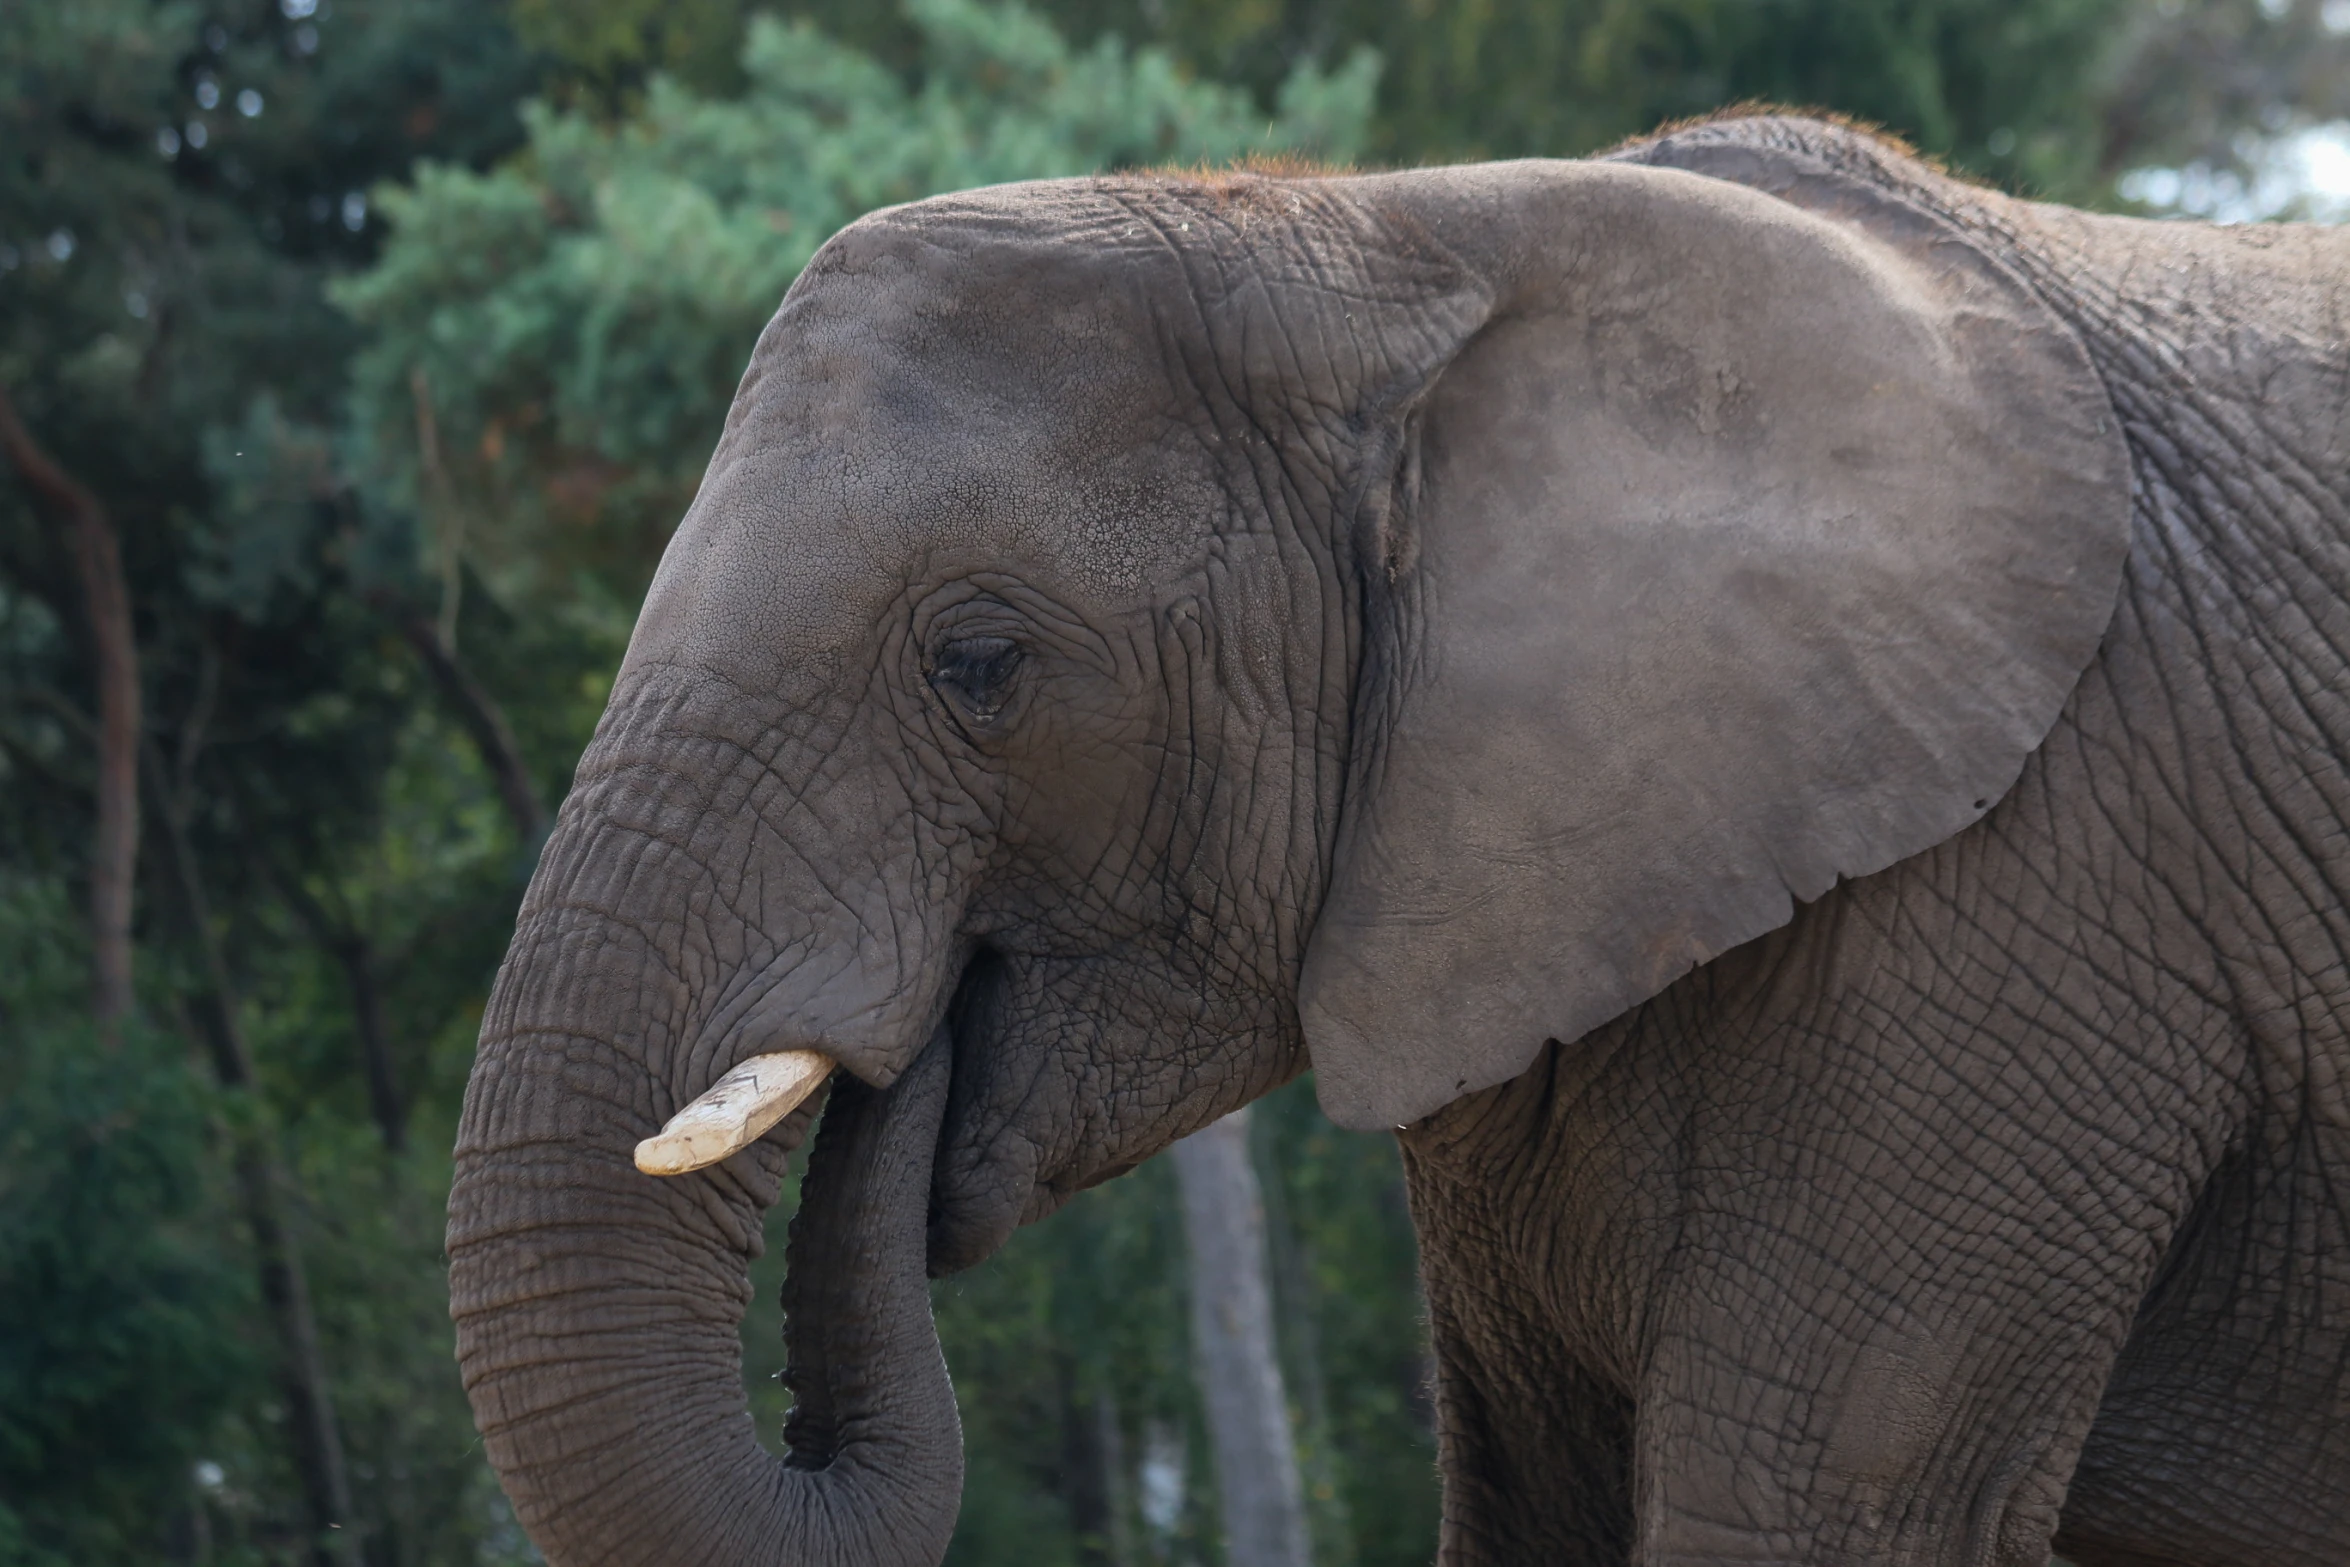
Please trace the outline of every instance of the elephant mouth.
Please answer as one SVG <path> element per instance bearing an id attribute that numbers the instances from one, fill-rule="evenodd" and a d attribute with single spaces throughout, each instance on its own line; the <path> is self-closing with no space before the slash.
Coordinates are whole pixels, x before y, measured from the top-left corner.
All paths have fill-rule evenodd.
<path id="1" fill-rule="evenodd" d="M 1128 1159 L 1074 1176 L 1066 1159 L 1046 1170 L 1047 1152 L 1026 1124 L 1049 1091 L 1041 1058 L 1022 1089 L 1006 1099 L 1004 1060 L 993 995 L 1001 964 L 984 951 L 967 966 L 946 1016 L 953 1079 L 933 1168 L 927 1225 L 928 1271 L 935 1278 L 962 1271 L 995 1254 L 1019 1226 L 1050 1216 L 1080 1191 L 1133 1169 L 1140 1161 Z M 795 1048 L 746 1057 L 635 1148 L 635 1166 L 648 1175 L 678 1176 L 722 1162 L 783 1125 L 788 1142 L 797 1144 L 813 1117 L 812 1101 L 842 1065 L 822 1050 Z"/>
<path id="2" fill-rule="evenodd" d="M 1144 1160 L 1108 1145 L 1093 1113 L 1101 1109 L 1098 1093 L 1089 1101 L 1083 1077 L 1070 1071 L 1072 1041 L 1066 1036 L 1033 1036 L 1017 1025 L 1025 1004 L 1013 1000 L 1010 964 L 1001 955 L 983 948 L 966 967 L 946 1017 L 953 1048 L 953 1078 L 933 1173 L 927 1266 L 934 1279 L 961 1272 L 988 1259 L 1019 1229 L 1049 1217 L 1080 1192 L 1134 1169 Z"/>
<path id="3" fill-rule="evenodd" d="M 1038 1191 L 1044 1152 L 1019 1111 L 1035 1103 L 1040 1072 L 1033 1072 L 1026 1090 L 1008 1103 L 1002 1091 L 1006 1063 L 997 1005 L 1002 977 L 1001 959 L 983 950 L 966 969 L 948 1013 L 947 1030 L 953 1046 L 953 1075 L 932 1181 L 928 1235 L 928 1271 L 934 1279 L 961 1272 L 991 1257 L 1031 1215 L 1032 1198 Z"/>
<path id="4" fill-rule="evenodd" d="M 1135 1170 L 1145 1159 L 1127 1156 L 1093 1164 L 1068 1157 L 1054 1160 L 1018 1118 L 977 1115 L 958 1119 L 950 1109 L 934 1170 L 928 1237 L 928 1269 L 933 1278 L 945 1277 L 984 1262 L 1005 1244 L 1015 1230 L 1050 1217 L 1080 1193 Z"/>

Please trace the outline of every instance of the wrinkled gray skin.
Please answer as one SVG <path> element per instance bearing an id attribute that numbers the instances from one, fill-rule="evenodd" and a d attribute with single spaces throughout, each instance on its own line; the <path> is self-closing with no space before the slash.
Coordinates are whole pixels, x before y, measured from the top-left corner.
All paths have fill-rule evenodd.
<path id="1" fill-rule="evenodd" d="M 953 1527 L 961 1456 L 923 1282 L 1312 1063 L 1335 1116 L 1402 1130 L 1439 1368 L 1446 1562 L 2009 1564 L 2337 1564 L 2350 1560 L 2350 1045 L 2345 1044 L 2350 716 L 2350 241 L 2317 231 L 2148 225 L 2030 205 L 1952 181 L 1848 130 L 1764 117 L 1680 131 L 1609 161 L 1325 179 L 1139 177 L 1006 188 L 877 214 L 827 246 L 766 331 L 535 879 L 487 1017 L 460 1138 L 449 1247 L 463 1370 L 491 1460 L 551 1563 L 932 1563 Z M 735 1347 L 760 1220 L 808 1112 L 718 1168 L 670 1181 L 635 1174 L 630 1147 L 747 1054 L 822 1047 L 846 1065 L 814 1149 L 790 1254 L 791 1459 L 756 1448 Z"/>

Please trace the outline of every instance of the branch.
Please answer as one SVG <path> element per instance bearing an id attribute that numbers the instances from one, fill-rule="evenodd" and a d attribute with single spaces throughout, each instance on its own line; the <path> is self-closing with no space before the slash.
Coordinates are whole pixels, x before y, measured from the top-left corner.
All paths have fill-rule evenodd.
<path id="1" fill-rule="evenodd" d="M 419 452 L 435 517 L 436 546 L 442 573 L 442 594 L 436 634 L 441 645 L 453 654 L 457 644 L 457 630 L 462 577 L 463 512 L 458 508 L 455 491 L 443 461 L 437 421 L 426 373 L 420 364 L 411 369 L 410 383 L 418 433 Z"/>
<path id="2" fill-rule="evenodd" d="M 60 793 L 78 793 L 81 786 L 80 780 L 68 778 L 5 729 L 0 729 L 0 754 L 4 754 L 10 766 L 20 770 Z"/>
<path id="3" fill-rule="evenodd" d="M 94 647 L 99 705 L 97 732 L 96 825 L 90 884 L 94 1010 L 102 1043 L 111 1049 L 132 1001 L 131 915 L 138 842 L 138 738 L 140 730 L 140 678 L 130 600 L 116 533 L 100 499 L 50 458 L 26 430 L 5 387 L 0 387 L 0 450 L 38 500 L 66 519 Z"/>
<path id="4" fill-rule="evenodd" d="M 233 1134 L 236 1166 L 254 1239 L 261 1295 L 274 1321 L 281 1355 L 280 1374 L 291 1419 L 287 1434 L 319 1544 L 313 1558 L 328 1567 L 362 1567 L 355 1532 L 344 1529 L 342 1520 L 353 1516 L 347 1467 L 304 1266 L 291 1221 L 290 1182 L 265 1124 L 248 1117 Z M 186 832 L 186 801 L 171 798 L 160 758 L 151 745 L 145 751 L 182 910 L 201 961 L 205 980 L 191 1024 L 210 1051 L 221 1085 L 258 1106 L 262 1102 L 252 1055 L 240 1025 L 238 1000 L 197 862 Z"/>
<path id="5" fill-rule="evenodd" d="M 99 734 L 99 725 L 61 692 L 43 682 L 24 682 L 12 689 L 30 705 L 43 709 L 58 719 L 76 736 L 95 745 Z"/>
<path id="6" fill-rule="evenodd" d="M 335 919 L 295 872 L 283 871 L 264 856 L 261 871 L 317 942 L 342 968 L 350 995 L 356 1039 L 369 1095 L 370 1108 L 386 1150 L 396 1156 L 405 1152 L 406 1108 L 400 1094 L 383 1005 L 376 948 L 354 922 Z"/>
<path id="7" fill-rule="evenodd" d="M 549 828 L 548 816 L 531 781 L 509 723 L 497 702 L 470 674 L 441 639 L 433 623 L 416 610 L 384 597 L 376 600 L 426 666 L 478 748 L 518 834 L 524 844 L 535 849 Z"/>

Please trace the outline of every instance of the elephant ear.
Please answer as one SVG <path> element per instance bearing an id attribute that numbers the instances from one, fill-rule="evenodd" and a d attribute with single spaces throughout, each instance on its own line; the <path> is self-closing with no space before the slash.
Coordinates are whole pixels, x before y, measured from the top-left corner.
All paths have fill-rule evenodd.
<path id="1" fill-rule="evenodd" d="M 1357 197 L 1412 234 L 1435 235 L 1489 282 L 1495 309 L 1427 380 L 1378 532 L 1356 749 L 1329 891 L 1305 956 L 1299 1006 L 1325 1110 L 1343 1126 L 1393 1127 L 1524 1070 L 1547 1040 L 1574 1041 L 1716 955 L 1788 922 L 1795 904 L 1923 850 L 1974 823 L 2015 781 L 2094 653 L 2114 608 L 2128 536 L 2129 466 L 2104 388 L 2073 332 L 2012 274 L 1937 218 L 1839 177 L 1821 210 L 1668 168 L 1532 163 L 1364 180 Z"/>

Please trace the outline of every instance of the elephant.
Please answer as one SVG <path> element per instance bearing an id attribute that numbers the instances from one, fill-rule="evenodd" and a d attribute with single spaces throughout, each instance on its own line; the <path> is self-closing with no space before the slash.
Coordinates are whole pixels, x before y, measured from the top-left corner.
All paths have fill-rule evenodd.
<path id="1" fill-rule="evenodd" d="M 447 1251 L 460 1367 L 491 1464 L 550 1563 L 934 1564 L 947 1547 L 962 1485 L 960 1433 L 926 1290 L 1069 1199 L 1308 1069 L 1333 1121 L 1398 1139 L 1423 1261 L 1443 1492 L 1441 1562 L 1728 1563 L 2313 1567 L 2350 1561 L 2350 386 L 2350 238 L 2312 226 L 2218 227 L 2071 211 L 1975 185 L 1854 124 L 1758 110 L 1669 129 L 1599 157 L 1363 173 L 1299 167 L 1121 174 L 966 191 L 870 214 L 826 243 L 759 338 L 701 486 L 664 555 L 488 1001 L 456 1146 Z M 736 1343 L 762 1218 L 804 1137 L 808 1163 L 787 1253 L 788 1457 L 756 1445 Z"/>

